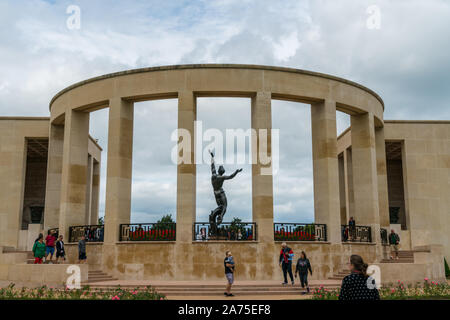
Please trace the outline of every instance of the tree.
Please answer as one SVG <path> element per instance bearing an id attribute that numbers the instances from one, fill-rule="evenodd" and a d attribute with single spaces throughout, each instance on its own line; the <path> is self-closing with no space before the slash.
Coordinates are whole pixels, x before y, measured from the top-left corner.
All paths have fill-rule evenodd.
<path id="1" fill-rule="evenodd" d="M 240 230 L 243 238 L 246 233 L 244 223 L 242 223 L 242 220 L 236 217 L 232 219 L 232 221 L 229 228 L 232 233 L 233 231 L 234 235 L 232 235 L 236 238 Z"/>
<path id="2" fill-rule="evenodd" d="M 176 222 L 172 219 L 172 215 L 170 214 L 166 214 L 168 215 L 165 215 L 153 225 L 153 229 L 157 230 L 161 230 L 172 229 L 172 227 L 175 223 Z"/>

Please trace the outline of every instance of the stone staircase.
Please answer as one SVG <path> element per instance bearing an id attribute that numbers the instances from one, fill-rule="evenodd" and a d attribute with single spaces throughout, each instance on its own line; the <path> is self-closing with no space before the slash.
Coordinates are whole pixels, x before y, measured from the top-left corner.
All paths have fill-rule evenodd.
<path id="1" fill-rule="evenodd" d="M 89 270 L 88 273 L 88 282 L 83 284 L 86 285 L 90 285 L 93 283 L 118 280 L 100 270 Z"/>
<path id="2" fill-rule="evenodd" d="M 399 259 L 385 259 L 381 260 L 381 263 L 414 263 L 414 251 L 406 250 L 400 250 L 399 253 Z"/>
<path id="3" fill-rule="evenodd" d="M 334 274 L 330 277 L 327 279 L 332 280 L 339 281 L 341 283 L 345 276 L 349 275 L 352 272 L 348 269 L 339 270 L 338 272 Z"/>
<path id="4" fill-rule="evenodd" d="M 177 283 L 166 284 L 160 283 L 152 286 L 156 291 L 170 297 L 186 297 L 187 300 L 190 297 L 195 297 L 224 298 L 225 284 L 198 284 L 186 284 L 181 281 Z M 299 295 L 304 291 L 299 284 L 292 285 L 270 284 L 259 283 L 256 281 L 252 284 L 237 284 L 232 286 L 232 293 L 237 296 L 290 296 Z M 325 281 L 326 283 L 321 286 L 317 280 L 315 283 L 310 285 L 311 291 L 322 286 L 327 289 L 334 289 L 340 287 L 340 281 Z M 104 283 L 89 285 L 92 290 L 100 291 L 116 290 L 119 286 L 118 284 L 108 284 Z M 145 289 L 148 285 L 135 285 L 123 283 L 119 287 L 126 290 Z"/>
<path id="5" fill-rule="evenodd" d="M 414 251 L 406 250 L 400 250 L 399 253 L 399 259 L 383 259 L 379 262 L 381 263 L 414 263 Z M 327 279 L 331 280 L 342 281 L 345 276 L 349 275 L 351 271 L 348 269 L 344 270 L 340 270 L 340 271 Z"/>

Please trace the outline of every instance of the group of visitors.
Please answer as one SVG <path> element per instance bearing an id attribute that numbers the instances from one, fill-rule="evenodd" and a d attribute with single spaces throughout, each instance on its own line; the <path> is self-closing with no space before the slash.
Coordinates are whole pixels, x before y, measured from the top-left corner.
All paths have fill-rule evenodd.
<path id="1" fill-rule="evenodd" d="M 368 265 L 363 260 L 361 256 L 357 255 L 351 255 L 349 262 L 349 266 L 351 273 L 343 279 L 339 296 L 339 300 L 379 300 L 380 296 L 374 279 L 367 274 Z M 282 268 L 284 280 L 283 285 L 288 285 L 287 275 L 289 274 L 292 286 L 295 284 L 294 277 L 292 270 L 292 263 L 294 256 L 294 252 L 286 243 L 282 243 L 279 259 L 279 264 Z M 295 277 L 299 276 L 302 289 L 306 287 L 306 291 L 302 291 L 302 294 L 310 294 L 310 288 L 308 282 L 308 273 L 312 274 L 312 269 L 311 264 L 305 252 L 301 251 L 300 257 L 297 261 L 295 269 Z M 224 260 L 225 274 L 227 281 L 226 290 L 223 294 L 227 297 L 235 296 L 231 292 L 231 288 L 234 281 L 235 263 L 231 251 L 226 251 L 226 255 Z M 398 244 L 399 238 L 392 235 L 395 232 L 392 230 L 391 236 L 393 241 Z"/>
<path id="2" fill-rule="evenodd" d="M 63 235 L 56 236 L 56 232 L 54 230 L 50 230 L 44 242 L 44 237 L 42 233 L 40 233 L 33 246 L 32 251 L 34 258 L 34 264 L 53 264 L 53 258 L 56 249 L 56 258 L 55 263 L 58 264 L 62 261 L 66 261 L 66 256 L 63 238 Z M 86 263 L 87 259 L 86 252 L 86 239 L 84 234 L 79 241 L 78 246 L 79 256 L 78 263 Z"/>
<path id="3" fill-rule="evenodd" d="M 284 281 L 282 285 L 288 285 L 287 275 L 288 273 L 290 278 L 292 286 L 295 284 L 294 277 L 292 271 L 292 264 L 294 253 L 292 249 L 283 241 L 281 248 L 279 259 L 279 265 L 281 266 L 283 273 Z M 297 274 L 299 275 L 301 286 L 304 289 L 306 285 L 306 292 L 303 292 L 303 294 L 309 293 L 310 289 L 308 283 L 308 270 L 312 276 L 312 270 L 310 262 L 306 255 L 307 254 L 302 250 L 300 257 L 297 261 L 295 269 L 295 278 L 297 278 Z"/>
<path id="4" fill-rule="evenodd" d="M 60 259 L 61 260 L 65 261 L 65 251 L 64 246 L 63 235 L 59 235 L 57 239 L 55 230 L 50 230 L 46 238 L 44 243 L 44 238 L 42 232 L 35 241 L 32 250 L 35 259 L 34 264 L 40 264 L 44 263 L 49 264 L 53 264 L 53 258 L 56 248 L 56 259 L 55 263 L 60 263 Z"/>

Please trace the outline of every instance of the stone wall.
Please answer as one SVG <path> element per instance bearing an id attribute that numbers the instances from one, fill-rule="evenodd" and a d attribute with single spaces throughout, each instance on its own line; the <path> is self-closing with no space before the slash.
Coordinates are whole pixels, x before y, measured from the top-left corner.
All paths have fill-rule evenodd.
<path id="1" fill-rule="evenodd" d="M 236 278 L 242 280 L 282 280 L 282 273 L 278 263 L 281 243 L 266 244 L 258 243 L 218 242 L 196 242 L 183 244 L 156 242 L 140 242 L 131 243 L 125 242 L 114 245 L 98 244 L 87 244 L 87 251 L 88 261 L 93 270 L 100 269 L 119 279 L 154 280 L 218 280 L 223 279 L 224 269 L 223 262 L 226 250 L 231 250 L 236 262 Z M 298 259 L 302 250 L 305 251 L 312 264 L 313 272 L 312 279 L 325 279 L 343 269 L 348 269 L 348 262 L 351 254 L 360 254 L 369 264 L 377 261 L 375 244 L 340 244 L 295 242 L 288 244 L 293 250 L 295 254 L 294 261 Z M 75 263 L 78 255 L 76 244 L 65 244 L 69 263 Z M 184 261 L 178 265 L 176 261 Z"/>
<path id="2" fill-rule="evenodd" d="M 443 245 L 443 255 L 450 261 L 450 122 L 426 121 L 385 121 L 385 134 L 386 140 L 403 141 L 402 157 L 403 161 L 403 174 L 405 190 L 406 225 L 410 232 L 411 244 L 412 249 L 426 245 Z"/>

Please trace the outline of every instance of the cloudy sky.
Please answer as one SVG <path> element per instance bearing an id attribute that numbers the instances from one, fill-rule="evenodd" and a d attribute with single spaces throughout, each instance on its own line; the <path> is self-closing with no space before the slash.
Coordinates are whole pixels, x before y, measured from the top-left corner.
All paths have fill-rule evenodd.
<path id="1" fill-rule="evenodd" d="M 376 91 L 386 101 L 385 119 L 450 119 L 450 0 L 353 0 L 286 0 L 280 1 L 250 0 L 158 1 L 142 0 L 112 1 L 0 0 L 0 116 L 49 116 L 48 103 L 59 90 L 77 81 L 107 73 L 134 68 L 165 65 L 199 63 L 239 63 L 283 66 L 323 72 L 356 81 Z M 136 103 L 135 112 L 135 137 L 134 144 L 132 221 L 153 222 L 166 212 L 175 215 L 176 187 L 176 168 L 169 159 L 173 144 L 170 137 L 177 123 L 176 100 Z M 313 206 L 310 113 L 308 106 L 289 102 L 272 101 L 273 127 L 280 129 L 280 170 L 274 178 L 275 204 L 275 221 L 310 222 L 313 218 Z M 250 101 L 246 99 L 202 99 L 198 103 L 198 117 L 204 128 L 250 128 Z M 230 200 L 226 221 L 236 217 L 251 220 L 251 178 L 249 165 L 225 165 L 229 174 L 239 166 L 245 170 L 224 186 Z M 108 110 L 102 110 L 91 114 L 90 132 L 103 147 L 100 212 L 104 213 Z M 205 221 L 215 204 L 209 180 L 209 165 L 199 165 L 197 179 L 197 220 Z M 79 29 L 68 28 L 67 21 L 71 14 L 66 11 L 70 5 L 77 5 L 81 12 Z M 349 123 L 348 115 L 338 114 L 338 131 L 342 131 Z M 379 25 L 373 10 L 367 10 L 374 4 L 379 11 Z"/>

